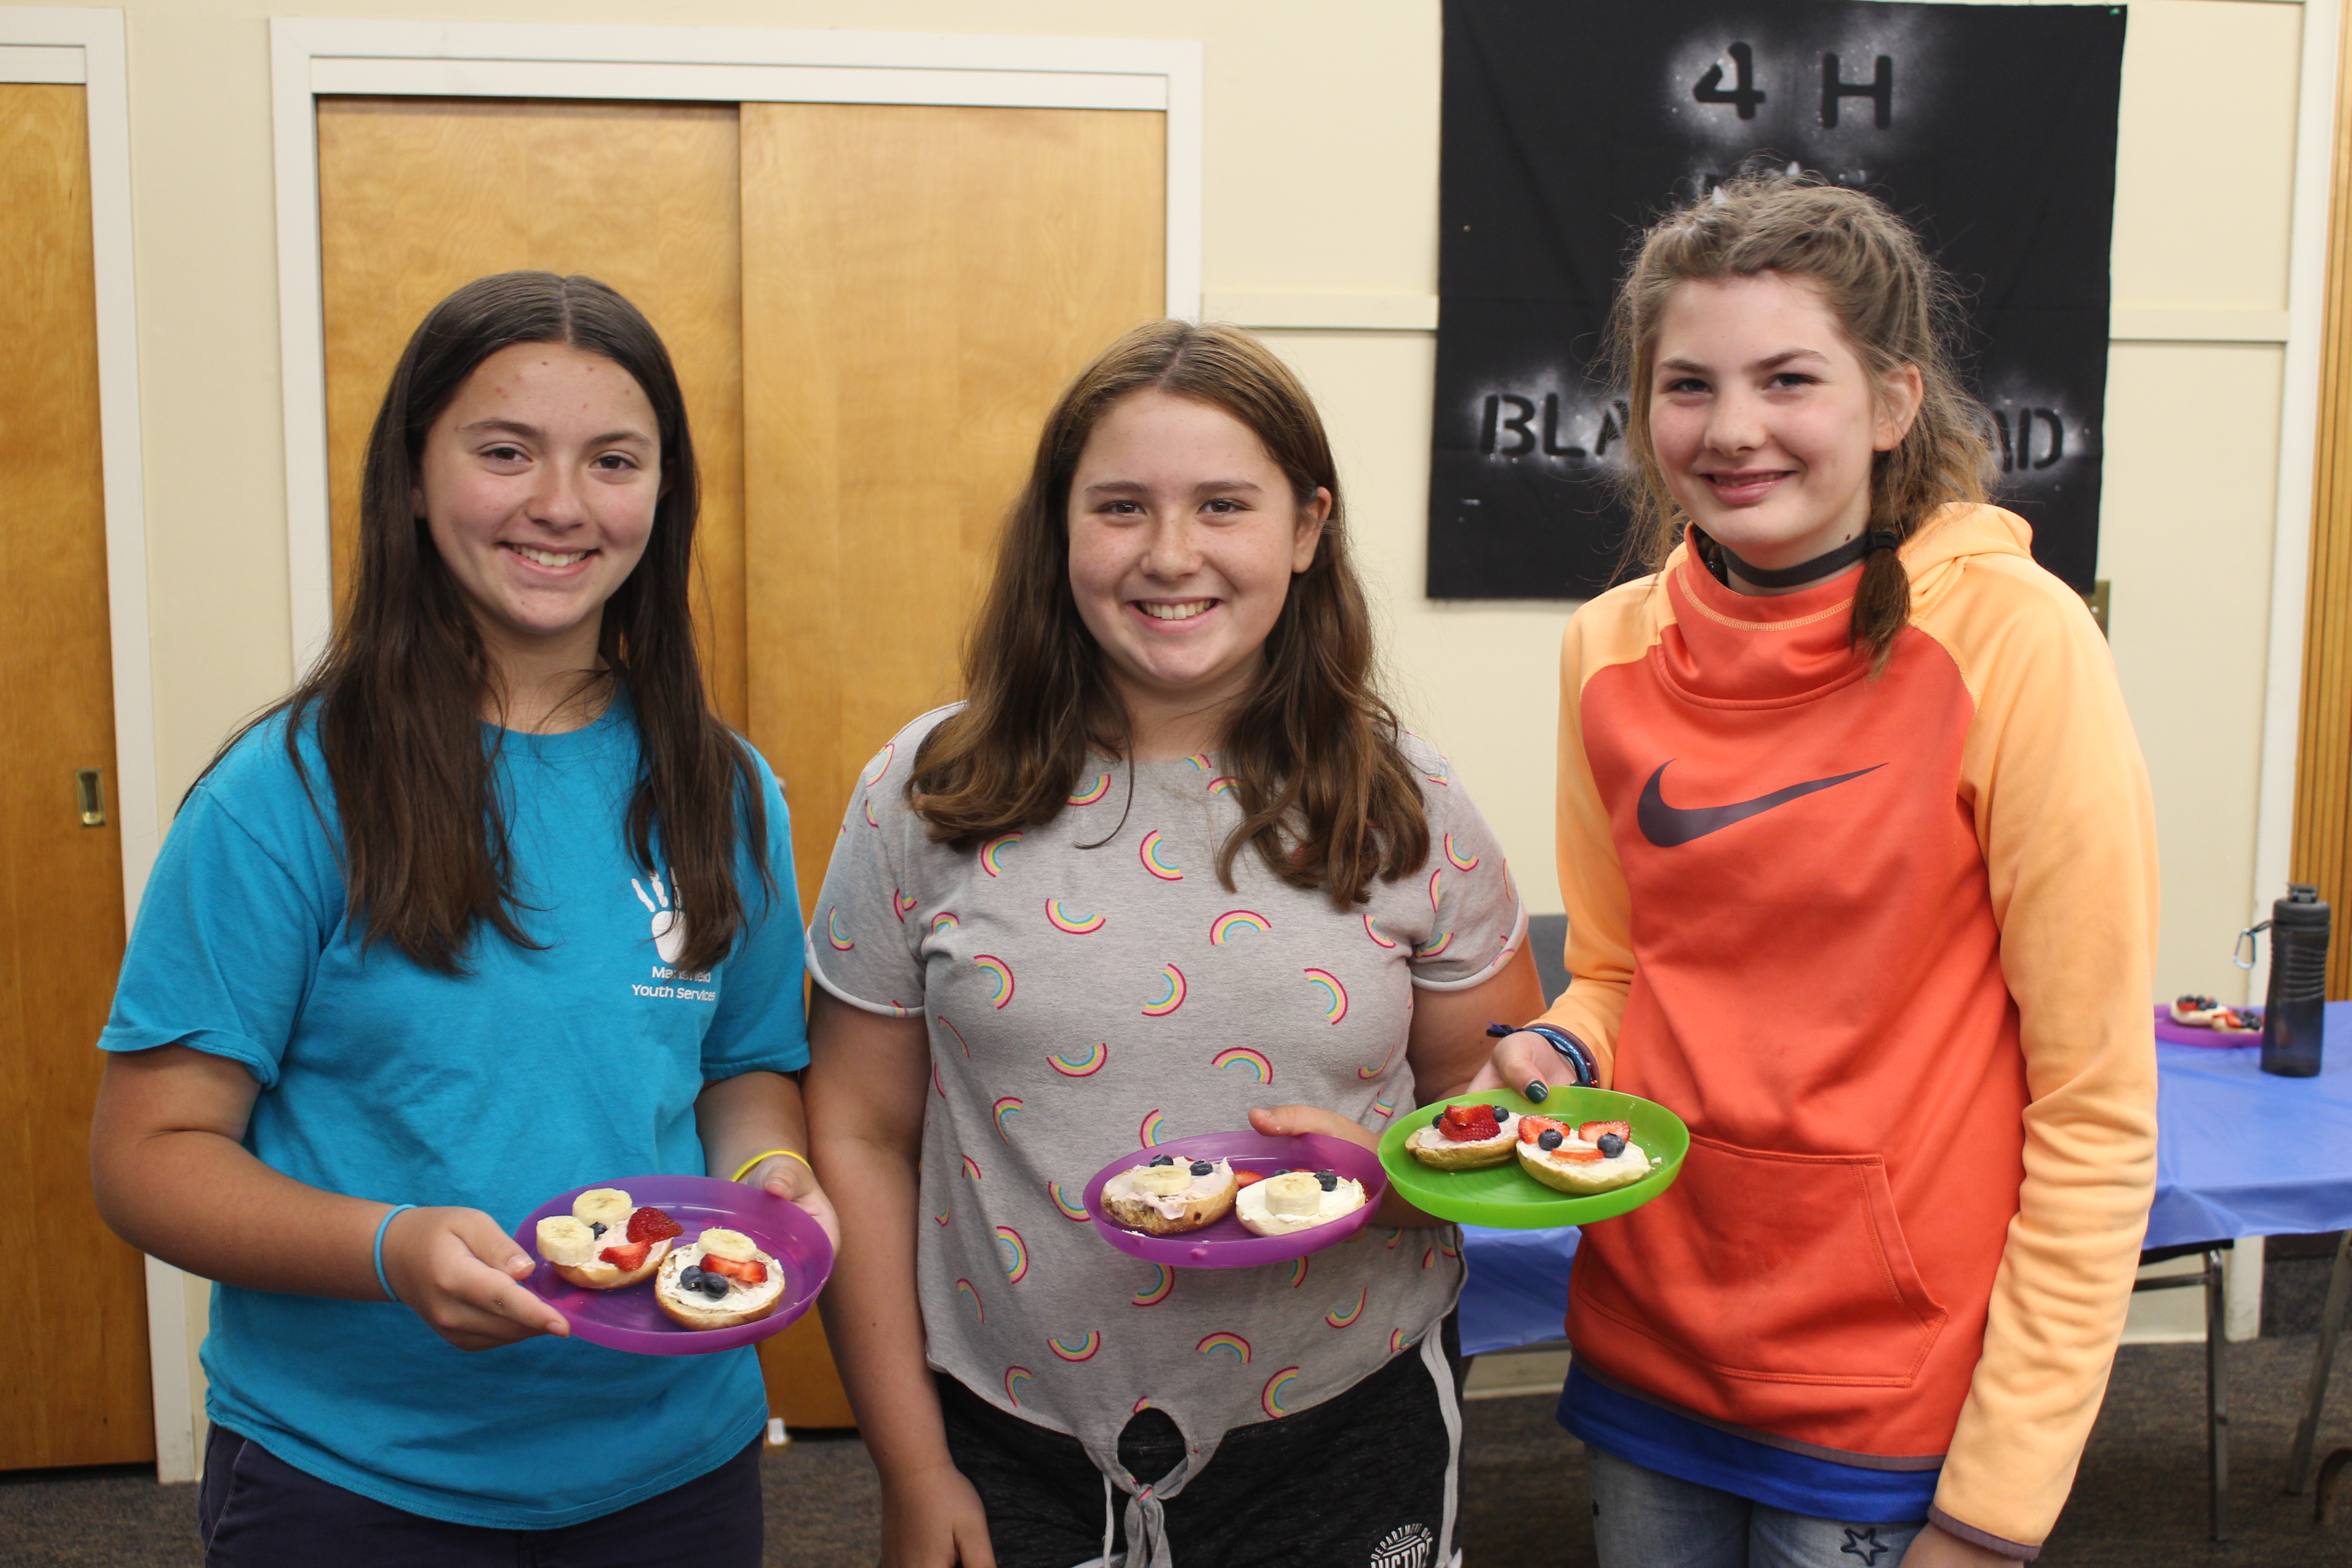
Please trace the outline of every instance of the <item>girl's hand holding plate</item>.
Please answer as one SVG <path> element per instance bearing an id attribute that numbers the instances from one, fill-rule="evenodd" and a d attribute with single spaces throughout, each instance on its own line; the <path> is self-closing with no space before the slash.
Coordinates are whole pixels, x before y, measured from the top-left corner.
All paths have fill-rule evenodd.
<path id="1" fill-rule="evenodd" d="M 383 1271 L 396 1297 L 454 1347 L 470 1352 L 493 1348 L 545 1333 L 569 1337 L 571 1326 L 562 1314 L 518 1283 L 531 1275 L 538 1264 L 488 1215 L 472 1207 L 416 1207 L 394 1214 L 383 1232 Z"/>
<path id="2" fill-rule="evenodd" d="M 1465 1087 L 1465 1093 L 1507 1088 L 1526 1094 L 1529 1100 L 1539 1102 L 1546 1095 L 1531 1091 L 1530 1084 L 1545 1085 L 1546 1092 L 1554 1082 L 1576 1083 L 1576 1070 L 1544 1037 L 1521 1029 L 1497 1039 L 1486 1062 Z"/>
<path id="3" fill-rule="evenodd" d="M 803 1156 L 780 1152 L 766 1156 L 739 1178 L 747 1184 L 756 1185 L 772 1195 L 791 1201 L 805 1212 L 822 1226 L 836 1255 L 841 1248 L 841 1232 L 838 1215 L 816 1178 L 813 1169 Z"/>

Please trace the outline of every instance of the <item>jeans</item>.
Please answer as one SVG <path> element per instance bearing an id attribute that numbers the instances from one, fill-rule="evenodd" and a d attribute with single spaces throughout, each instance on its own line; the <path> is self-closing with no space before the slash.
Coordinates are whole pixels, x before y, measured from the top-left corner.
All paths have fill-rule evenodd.
<path id="1" fill-rule="evenodd" d="M 1719 1489 L 1661 1474 L 1589 1446 L 1585 1450 L 1600 1568 L 1896 1568 L 1925 1521 L 1896 1524 L 1849 1523 L 1795 1513 Z"/>

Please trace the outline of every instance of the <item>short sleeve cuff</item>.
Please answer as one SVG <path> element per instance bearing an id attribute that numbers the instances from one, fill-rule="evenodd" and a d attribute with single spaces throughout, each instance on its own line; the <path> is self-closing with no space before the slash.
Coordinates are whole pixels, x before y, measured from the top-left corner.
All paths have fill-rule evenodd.
<path id="1" fill-rule="evenodd" d="M 190 1031 L 159 1027 L 116 1025 L 103 1029 L 97 1042 L 100 1049 L 111 1053 L 128 1054 L 178 1045 L 236 1062 L 250 1073 L 263 1090 L 275 1088 L 278 1079 L 278 1065 L 275 1057 L 249 1037 L 228 1031 L 204 1029 Z"/>
<path id="2" fill-rule="evenodd" d="M 1966 1524 L 1955 1519 L 1937 1507 L 1931 1505 L 1928 1514 L 1929 1521 L 1942 1531 L 1962 1541 L 2012 1560 L 2029 1562 L 2038 1559 L 2042 1548 L 2038 1545 L 2028 1545 L 2013 1542 Z"/>
<path id="3" fill-rule="evenodd" d="M 701 1070 L 704 1081 L 708 1083 L 719 1081 L 756 1071 L 789 1073 L 800 1070 L 809 1065 L 810 1054 L 804 1046 L 798 1050 L 773 1053 L 755 1058 L 703 1062 Z"/>
<path id="4" fill-rule="evenodd" d="M 826 974 L 820 962 L 813 936 L 807 944 L 806 967 L 812 980 L 827 993 L 845 1004 L 882 1016 L 906 1018 L 924 1016 L 924 1010 L 919 1004 L 910 1006 L 896 1001 L 877 1002 L 857 995 Z"/>
<path id="5" fill-rule="evenodd" d="M 1512 961 L 1525 942 L 1528 928 L 1528 916 L 1523 902 L 1515 903 L 1513 927 L 1509 936 L 1486 964 L 1467 975 L 1453 975 L 1444 972 L 1452 966 L 1443 960 L 1428 967 L 1437 973 L 1427 973 L 1418 964 L 1412 971 L 1412 984 L 1421 989 L 1439 992 L 1469 990 L 1492 978 Z"/>

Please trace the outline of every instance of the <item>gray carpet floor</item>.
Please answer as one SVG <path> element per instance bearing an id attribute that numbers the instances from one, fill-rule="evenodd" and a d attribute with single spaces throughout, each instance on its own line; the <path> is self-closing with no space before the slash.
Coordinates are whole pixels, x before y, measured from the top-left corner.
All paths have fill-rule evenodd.
<path id="1" fill-rule="evenodd" d="M 2282 1495 L 2284 1461 L 2315 1339 L 2305 1332 L 2231 1346 L 2234 1531 L 2226 1546 L 2206 1541 L 2201 1349 L 2195 1345 L 2126 1347 L 2069 1507 L 2041 1561 L 2056 1568 L 2298 1568 L 2352 1563 L 2352 1494 L 2340 1500 L 2333 1525 L 2314 1525 L 2311 1500 Z M 1513 1396 L 1467 1405 L 1465 1560 L 1469 1568 L 1582 1568 L 1593 1562 L 1580 1447 L 1554 1424 L 1548 1398 Z M 0 1563 L 84 1568 L 196 1568 L 193 1487 L 156 1485 L 150 1470 L 0 1474 Z M 861 1445 L 850 1435 L 803 1434 L 765 1461 L 770 1568 L 865 1568 L 874 1561 L 876 1476 Z M 2321 1446 L 2352 1446 L 2352 1365 L 2336 1376 Z"/>

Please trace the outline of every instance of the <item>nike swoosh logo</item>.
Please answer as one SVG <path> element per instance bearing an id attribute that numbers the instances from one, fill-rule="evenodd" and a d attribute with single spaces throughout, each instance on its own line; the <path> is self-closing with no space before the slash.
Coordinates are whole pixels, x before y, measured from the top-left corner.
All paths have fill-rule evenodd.
<path id="1" fill-rule="evenodd" d="M 1660 780 L 1673 759 L 1658 766 L 1645 784 L 1637 805 L 1637 824 L 1644 838 L 1658 847 L 1675 847 L 1764 813 L 1799 798 L 1859 778 L 1885 764 L 1795 784 L 1747 801 L 1713 807 L 1675 808 L 1664 801 Z"/>

